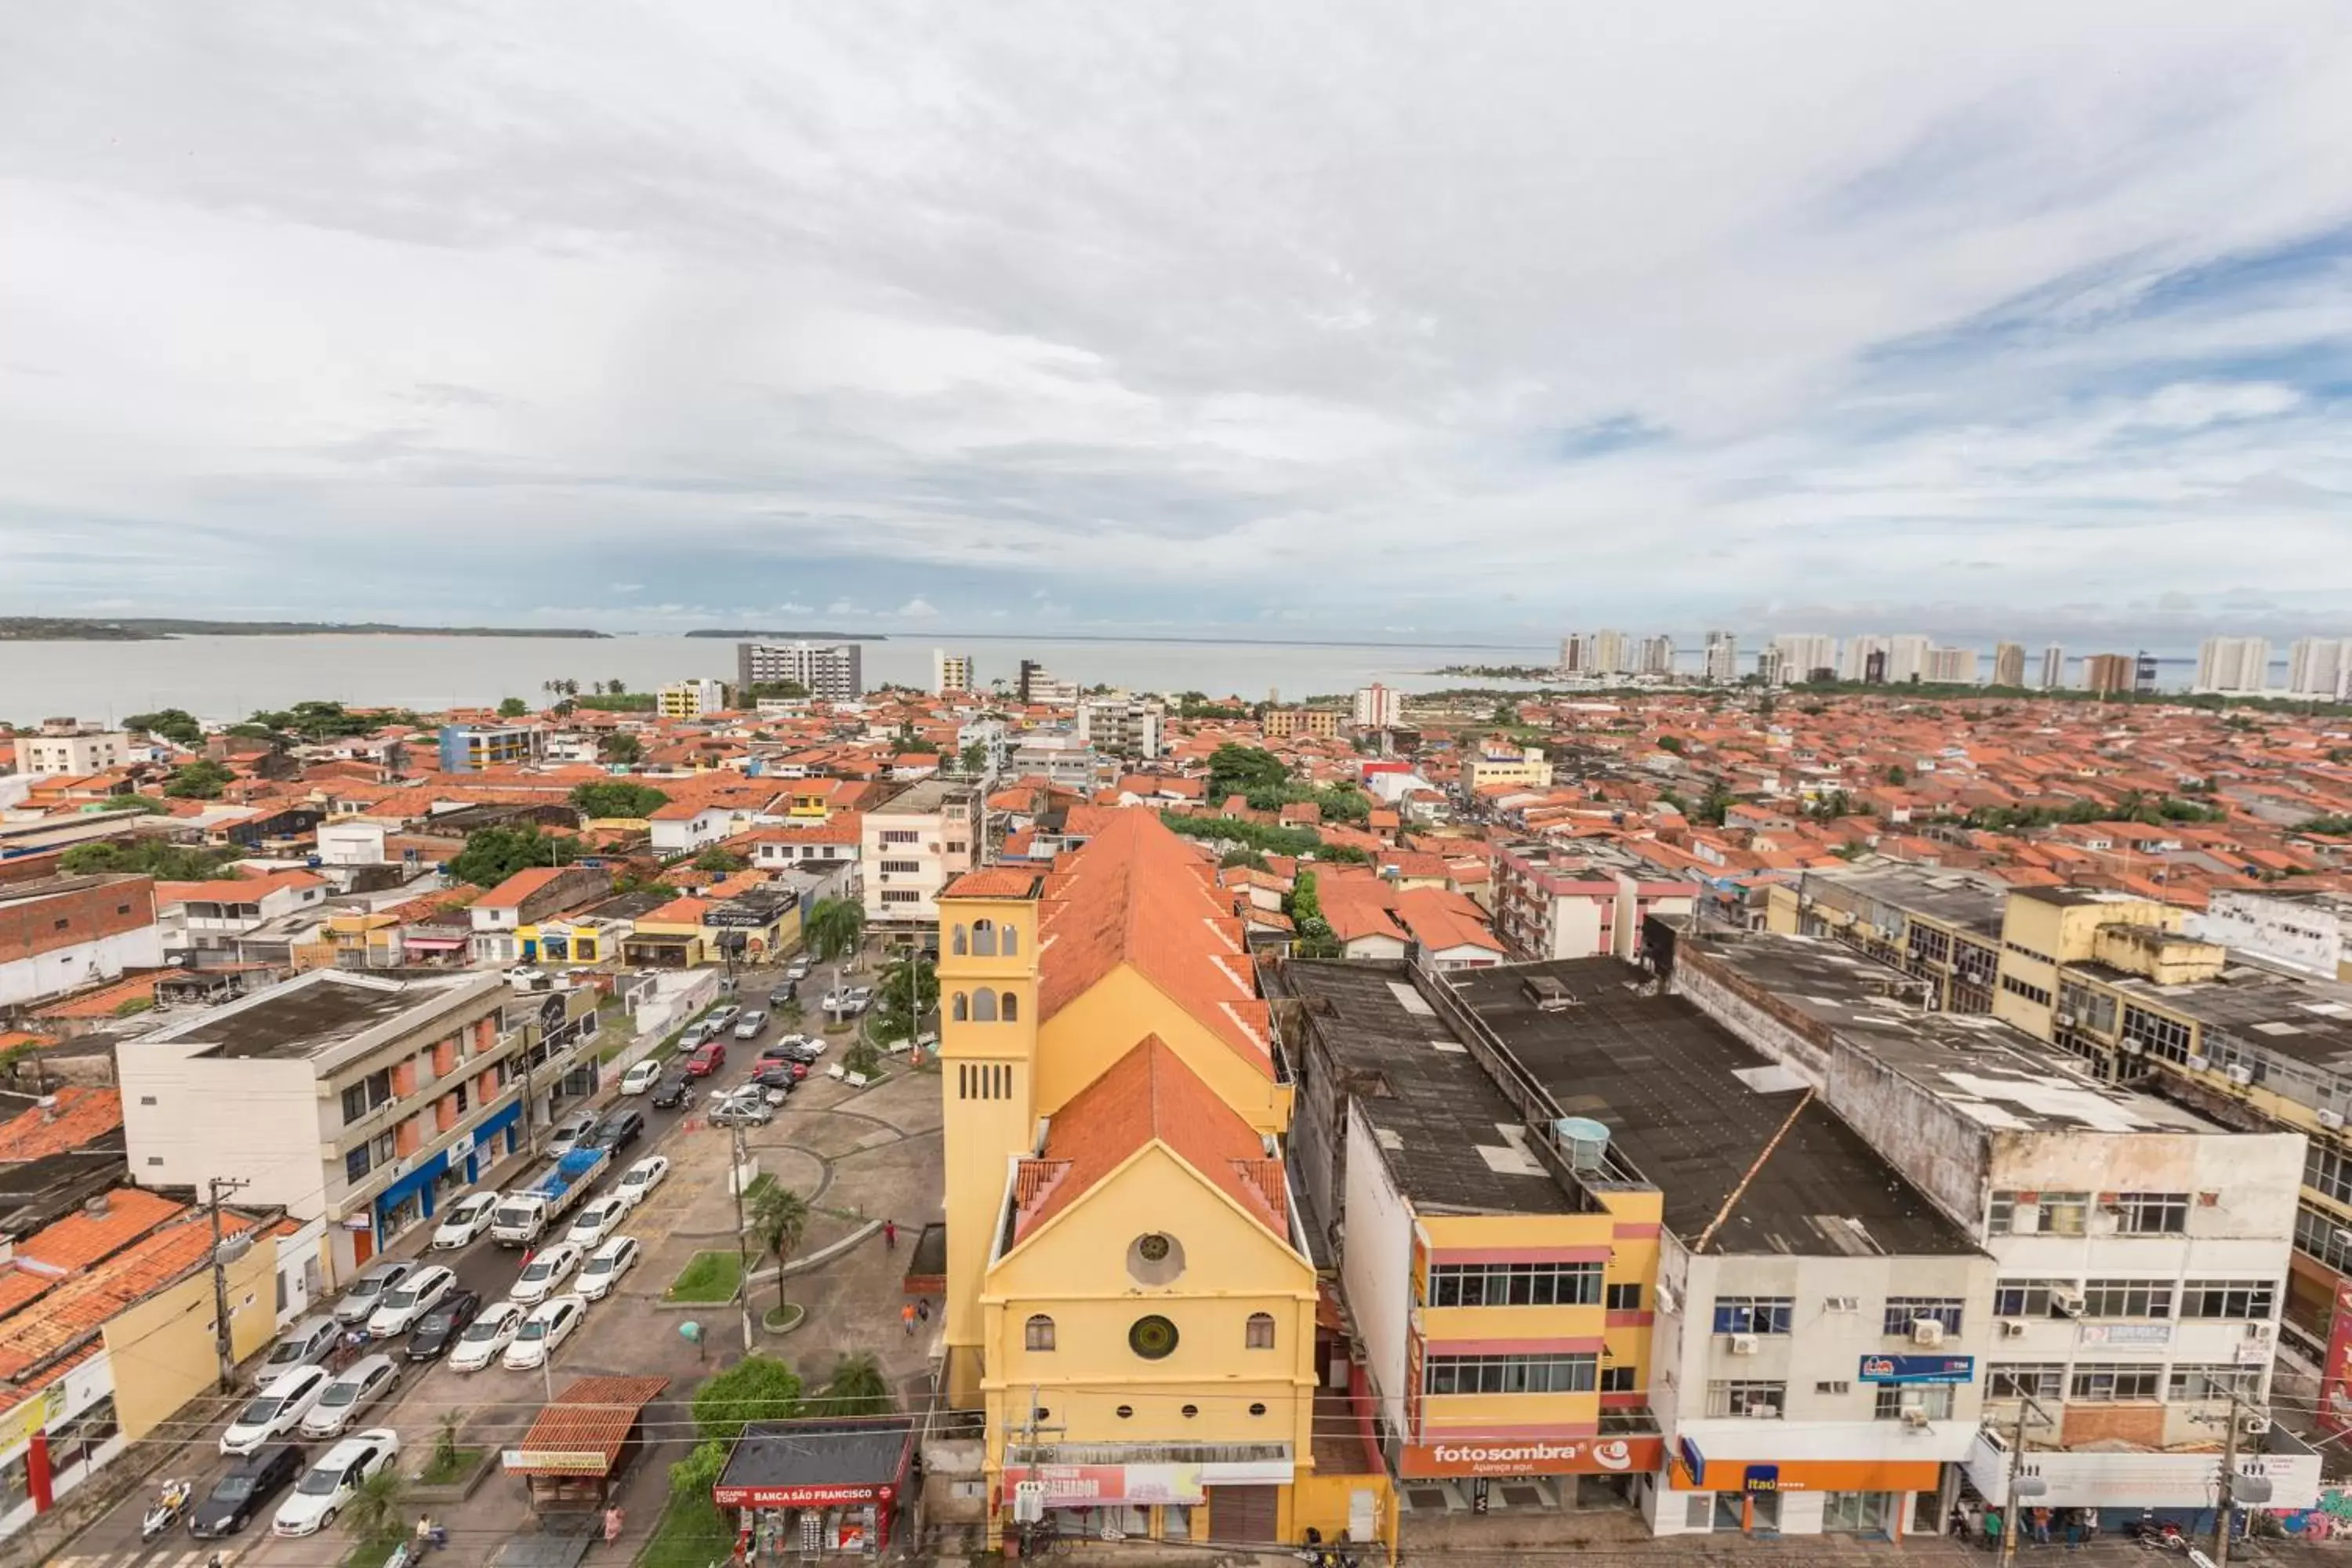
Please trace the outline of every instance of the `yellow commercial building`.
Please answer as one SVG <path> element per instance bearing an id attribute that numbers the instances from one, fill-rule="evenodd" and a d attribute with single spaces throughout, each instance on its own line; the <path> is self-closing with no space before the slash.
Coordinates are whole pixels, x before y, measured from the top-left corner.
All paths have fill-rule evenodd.
<path id="1" fill-rule="evenodd" d="M 1198 850 L 1141 811 L 1114 813 L 1099 835 L 1049 872 L 1000 868 L 964 874 L 942 892 L 940 974 L 948 1227 L 944 1339 L 950 1398 L 984 1412 L 991 1542 L 1034 1516 L 1089 1534 L 1112 1526 L 1131 1539 L 1255 1542 L 1297 1540 L 1307 1526 L 1389 1540 L 1390 1489 L 1361 1445 L 1318 1446 L 1318 1287 L 1280 1149 L 1293 1100 L 1230 896 Z"/>

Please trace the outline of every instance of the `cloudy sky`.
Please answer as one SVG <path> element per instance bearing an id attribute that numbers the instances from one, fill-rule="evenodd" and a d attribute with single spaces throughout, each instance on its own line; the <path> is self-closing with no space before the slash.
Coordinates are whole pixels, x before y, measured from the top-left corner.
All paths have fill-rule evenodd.
<path id="1" fill-rule="evenodd" d="M 195 6 L 80 0 L 17 9 L 0 58 L 0 611 L 537 621 L 604 626 L 1279 627 L 1302 634 L 1538 632 L 1586 623 L 2027 630 L 2067 625 L 2352 628 L 2352 36 L 2335 0 L 1719 5 L 897 3 L 316 2 Z"/>

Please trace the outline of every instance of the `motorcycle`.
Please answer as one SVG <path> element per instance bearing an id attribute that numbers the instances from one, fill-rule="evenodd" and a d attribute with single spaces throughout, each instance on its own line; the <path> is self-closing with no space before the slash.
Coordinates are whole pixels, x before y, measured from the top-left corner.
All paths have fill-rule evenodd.
<path id="1" fill-rule="evenodd" d="M 145 1511 L 142 1522 L 142 1544 L 152 1541 L 175 1525 L 186 1510 L 193 1495 L 193 1481 L 174 1479 L 165 1481 L 157 1501 Z"/>
<path id="2" fill-rule="evenodd" d="M 2190 1543 L 2178 1522 L 2144 1516 L 2130 1526 L 2131 1538 L 2141 1544 L 2166 1551 L 2187 1551 Z"/>
<path id="3" fill-rule="evenodd" d="M 1356 1554 L 1325 1543 L 1319 1529 L 1310 1526 L 1307 1531 L 1305 1545 L 1292 1554 L 1310 1568 L 1360 1568 L 1360 1562 Z"/>

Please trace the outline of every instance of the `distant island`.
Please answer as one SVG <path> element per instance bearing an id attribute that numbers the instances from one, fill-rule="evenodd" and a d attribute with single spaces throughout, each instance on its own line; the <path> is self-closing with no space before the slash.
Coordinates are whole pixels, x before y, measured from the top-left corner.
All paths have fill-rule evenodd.
<path id="1" fill-rule="evenodd" d="M 1431 673 L 1443 676 L 1527 681 L 1543 681 L 1558 678 L 1561 672 L 1555 667 L 1519 665 L 1449 665 Z"/>
<path id="2" fill-rule="evenodd" d="M 824 630 L 706 629 L 693 629 L 683 634 L 686 637 L 738 640 L 755 638 L 787 638 L 800 640 L 888 640 L 881 634 L 870 632 L 856 633 Z"/>
<path id="3" fill-rule="evenodd" d="M 612 634 L 586 628 L 456 626 L 410 626 L 376 623 L 254 622 L 152 618 L 95 619 L 0 616 L 0 640 L 36 641 L 145 641 L 191 636 L 288 636 L 349 635 L 587 639 L 610 637 Z"/>

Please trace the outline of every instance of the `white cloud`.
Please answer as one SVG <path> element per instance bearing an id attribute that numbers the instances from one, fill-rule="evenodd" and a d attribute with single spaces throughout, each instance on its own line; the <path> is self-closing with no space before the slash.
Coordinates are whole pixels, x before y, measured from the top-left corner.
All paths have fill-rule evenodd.
<path id="1" fill-rule="evenodd" d="M 1488 624 L 1502 594 L 1529 623 L 1696 603 L 1847 604 L 1988 595 L 2126 605 L 2204 582 L 2215 539 L 2255 587 L 2352 593 L 2352 474 L 2334 390 L 2351 378 L 2351 37 L 2328 3 L 2085 0 L 2005 26 L 1963 0 L 1800 0 L 1772 8 L 1437 10 L 1395 3 L 950 8 L 881 0 L 846 11 L 715 2 L 687 14 L 447 4 L 328 16 L 285 0 L 227 12 L 201 37 L 162 30 L 128 0 L 34 9 L 0 58 L 0 612 L 133 595 L 188 608 L 290 594 L 330 614 L 339 594 L 447 605 L 521 578 L 634 620 L 689 618 L 709 596 L 791 598 L 782 614 L 947 621 L 986 615 L 1043 577 L 1024 614 L 1066 616 L 1074 585 L 1149 609 L 1434 627 Z M 1947 562 L 2003 561 L 1997 588 Z"/>

